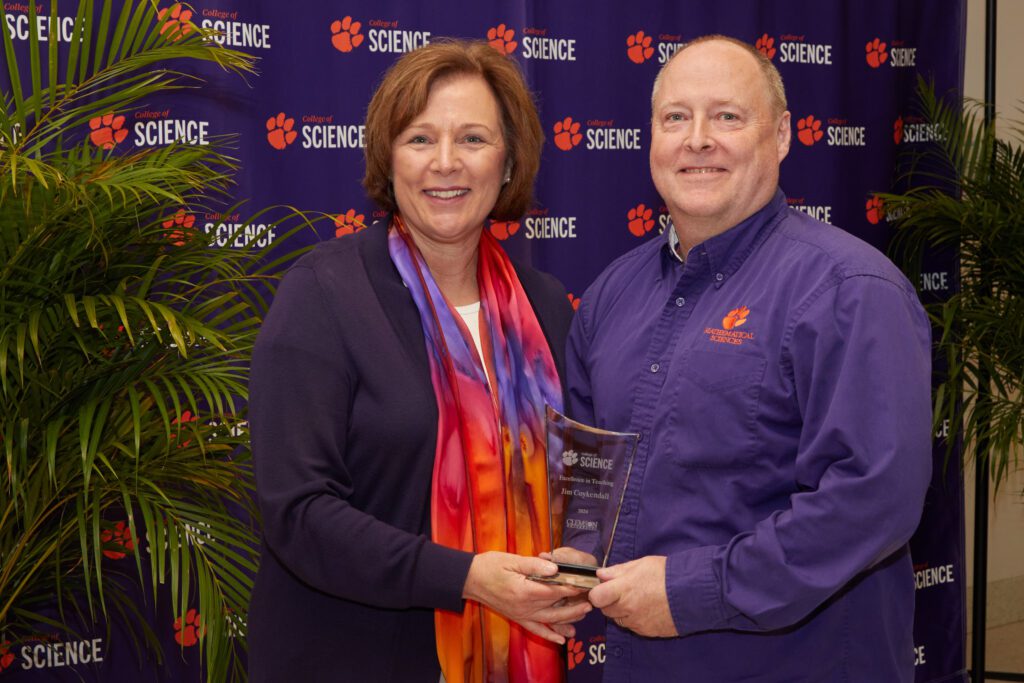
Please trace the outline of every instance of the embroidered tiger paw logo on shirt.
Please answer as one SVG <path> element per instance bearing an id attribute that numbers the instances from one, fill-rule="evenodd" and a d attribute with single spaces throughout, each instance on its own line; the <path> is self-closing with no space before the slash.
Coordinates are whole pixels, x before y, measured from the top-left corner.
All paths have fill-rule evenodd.
<path id="1" fill-rule="evenodd" d="M 332 35 L 331 43 L 339 51 L 345 53 L 350 52 L 364 42 L 364 36 L 360 33 L 361 29 L 361 22 L 353 21 L 351 16 L 346 16 L 342 19 L 333 21 L 330 27 Z"/>
<path id="2" fill-rule="evenodd" d="M 517 221 L 492 221 L 490 224 L 490 231 L 493 236 L 499 240 L 505 241 L 519 231 L 521 224 Z"/>
<path id="3" fill-rule="evenodd" d="M 722 328 L 725 330 L 731 330 L 742 325 L 747 322 L 747 317 L 751 310 L 745 306 L 733 309 L 722 319 Z"/>
<path id="4" fill-rule="evenodd" d="M 125 119 L 123 115 L 115 116 L 113 112 L 91 118 L 88 125 L 91 130 L 89 137 L 93 144 L 107 151 L 126 139 L 129 131 L 124 127 Z"/>
<path id="5" fill-rule="evenodd" d="M 124 521 L 118 521 L 113 528 L 107 528 L 102 531 L 100 536 L 102 543 L 115 547 L 103 550 L 103 555 L 114 560 L 119 560 L 125 558 L 127 552 L 134 550 L 134 544 L 129 525 Z"/>
<path id="6" fill-rule="evenodd" d="M 205 630 L 201 624 L 201 615 L 196 609 L 189 609 L 185 615 L 184 620 L 180 617 L 175 620 L 174 625 L 175 634 L 174 637 L 176 642 L 185 647 L 190 647 L 196 645 L 200 639 L 205 635 Z"/>
<path id="7" fill-rule="evenodd" d="M 562 120 L 556 122 L 553 129 L 555 134 L 554 141 L 557 147 L 564 151 L 569 151 L 578 145 L 581 141 L 583 136 L 580 132 L 580 122 L 574 122 L 571 117 L 567 117 Z"/>
<path id="8" fill-rule="evenodd" d="M 636 33 L 629 35 L 627 39 L 627 55 L 630 60 L 637 64 L 641 64 L 649 59 L 653 56 L 654 50 L 652 46 L 652 37 L 646 34 L 641 30 Z"/>
<path id="9" fill-rule="evenodd" d="M 364 230 L 366 227 L 364 214 L 357 214 L 355 209 L 350 209 L 346 212 L 335 217 L 334 221 L 336 237 L 353 234 Z"/>
<path id="10" fill-rule="evenodd" d="M 574 311 L 578 309 L 582 300 L 578 297 L 577 297 L 572 293 L 568 293 L 567 296 L 570 303 Z"/>
<path id="11" fill-rule="evenodd" d="M 297 136 L 297 131 L 293 130 L 294 126 L 294 119 L 281 112 L 277 116 L 273 116 L 268 119 L 266 123 L 267 132 L 267 140 L 275 149 L 282 150 L 294 142 Z"/>
<path id="12" fill-rule="evenodd" d="M 653 229 L 654 226 L 653 213 L 652 209 L 645 206 L 642 202 L 635 207 L 630 209 L 627 215 L 628 223 L 628 228 L 631 234 L 637 237 L 642 237 Z"/>
<path id="13" fill-rule="evenodd" d="M 755 42 L 755 48 L 770 60 L 773 59 L 776 53 L 776 48 L 774 47 L 775 39 L 766 33 L 765 33 Z"/>
<path id="14" fill-rule="evenodd" d="M 192 10 L 184 9 L 182 5 L 179 3 L 168 8 L 164 8 L 158 12 L 158 20 L 164 20 L 169 10 L 170 14 L 160 29 L 160 36 L 165 34 L 168 40 L 175 42 L 179 40 L 190 33 L 192 29 L 190 22 L 193 14 Z"/>
<path id="15" fill-rule="evenodd" d="M 888 58 L 888 52 L 886 52 L 887 44 L 876 37 L 873 41 L 869 41 L 866 45 L 866 52 L 865 57 L 868 65 L 874 68 L 879 68 Z"/>
<path id="16" fill-rule="evenodd" d="M 807 146 L 812 146 L 823 137 L 824 133 L 821 129 L 822 125 L 820 120 L 816 119 L 813 115 L 809 115 L 805 118 L 799 119 L 797 123 L 797 136 L 800 142 Z"/>
<path id="17" fill-rule="evenodd" d="M 504 55 L 511 55 L 515 50 L 519 43 L 514 40 L 515 31 L 503 23 L 491 28 L 487 32 L 487 36 L 488 44 L 500 53 Z"/>
<path id="18" fill-rule="evenodd" d="M 873 196 L 866 201 L 866 217 L 869 223 L 876 225 L 884 218 L 884 204 L 881 198 L 876 196 Z"/>
<path id="19" fill-rule="evenodd" d="M 567 644 L 567 657 L 568 669 L 572 670 L 577 666 L 581 664 L 584 658 L 583 642 L 571 637 Z"/>

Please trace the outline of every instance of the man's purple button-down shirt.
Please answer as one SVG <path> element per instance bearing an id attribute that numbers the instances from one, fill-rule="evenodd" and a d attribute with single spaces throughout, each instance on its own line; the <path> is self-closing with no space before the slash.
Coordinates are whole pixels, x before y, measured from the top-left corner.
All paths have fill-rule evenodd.
<path id="1" fill-rule="evenodd" d="M 780 190 L 764 208 L 737 226 L 694 247 L 681 264 L 662 239 L 648 242 L 613 262 L 584 295 L 569 338 L 567 375 L 573 417 L 600 427 L 642 434 L 612 550 L 611 564 L 648 555 L 667 555 L 667 599 L 680 638 L 644 639 L 608 623 L 606 681 L 791 681 L 873 683 L 913 681 L 913 581 L 907 542 L 918 523 L 931 470 L 930 327 L 912 286 L 894 265 L 872 247 L 842 231 L 788 208 Z"/>

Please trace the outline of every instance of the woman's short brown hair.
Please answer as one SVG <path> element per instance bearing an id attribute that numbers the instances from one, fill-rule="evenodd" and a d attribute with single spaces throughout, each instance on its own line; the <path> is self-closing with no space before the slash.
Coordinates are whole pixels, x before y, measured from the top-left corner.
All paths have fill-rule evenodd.
<path id="1" fill-rule="evenodd" d="M 522 216 L 530 204 L 534 180 L 538 170 L 544 135 L 534 103 L 517 63 L 483 42 L 445 39 L 417 49 L 404 55 L 389 68 L 369 104 L 366 121 L 366 168 L 363 184 L 370 198 L 389 211 L 397 209 L 391 186 L 392 145 L 395 139 L 425 108 L 431 88 L 438 80 L 455 75 L 478 75 L 488 83 L 500 107 L 506 148 L 511 167 L 510 181 L 503 186 L 491 214 L 496 220 L 511 220 Z"/>

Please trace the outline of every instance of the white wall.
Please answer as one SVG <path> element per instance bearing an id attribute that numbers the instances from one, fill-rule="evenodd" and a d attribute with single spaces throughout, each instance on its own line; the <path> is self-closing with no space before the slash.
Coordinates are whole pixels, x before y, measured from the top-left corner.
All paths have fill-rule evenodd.
<path id="1" fill-rule="evenodd" d="M 989 557 L 988 578 L 990 584 L 989 625 L 1024 619 L 1024 595 L 1020 592 L 1024 582 L 1024 459 L 1018 454 L 1019 470 L 1003 484 L 989 507 Z M 1007 120 L 1024 121 L 1024 41 L 1020 36 L 1024 25 L 1024 0 L 999 0 L 997 12 L 997 34 L 996 93 L 997 115 Z M 980 100 L 984 99 L 985 0 L 968 0 L 965 84 L 965 95 Z M 967 584 L 973 585 L 974 472 L 972 463 L 965 473 L 967 552 Z M 1005 123 L 998 128 L 1004 136 L 1008 130 Z"/>

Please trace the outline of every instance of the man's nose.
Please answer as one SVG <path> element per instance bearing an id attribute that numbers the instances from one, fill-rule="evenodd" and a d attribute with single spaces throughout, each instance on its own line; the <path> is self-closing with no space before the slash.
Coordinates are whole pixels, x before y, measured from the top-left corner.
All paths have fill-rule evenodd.
<path id="1" fill-rule="evenodd" d="M 696 152 L 706 151 L 714 147 L 714 141 L 711 133 L 709 120 L 705 117 L 701 116 L 694 116 L 690 124 L 685 142 L 689 150 Z"/>

